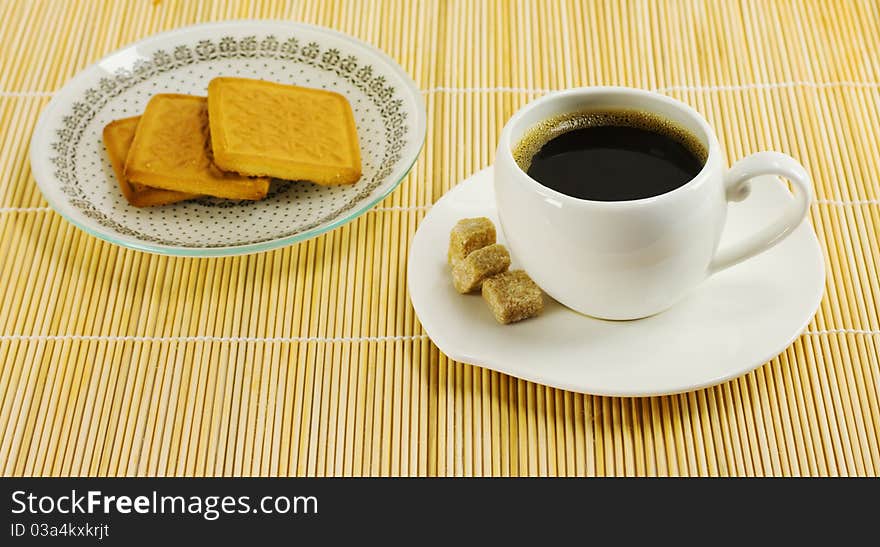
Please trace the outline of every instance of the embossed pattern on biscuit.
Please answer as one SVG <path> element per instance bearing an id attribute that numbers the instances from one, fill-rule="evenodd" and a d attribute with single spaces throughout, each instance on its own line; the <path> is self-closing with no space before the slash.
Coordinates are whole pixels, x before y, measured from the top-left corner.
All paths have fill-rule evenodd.
<path id="1" fill-rule="evenodd" d="M 159 171 L 179 172 L 190 171 L 202 172 L 211 168 L 211 161 L 207 151 L 209 144 L 209 128 L 206 104 L 202 101 L 174 101 L 160 103 L 160 107 L 149 121 L 150 125 L 142 130 L 150 132 L 149 138 L 143 140 L 139 152 L 146 167 Z"/>
<path id="2" fill-rule="evenodd" d="M 346 120 L 335 96 L 311 94 L 294 95 L 282 94 L 264 88 L 248 88 L 237 94 L 231 94 L 223 103 L 227 142 L 229 147 L 241 153 L 287 156 L 294 160 L 321 162 L 333 165 L 343 164 L 351 158 L 347 133 L 338 129 L 345 127 Z M 273 116 L 266 116 L 265 112 L 272 112 Z"/>
<path id="3" fill-rule="evenodd" d="M 351 106 L 343 96 L 333 92 L 255 80 L 223 77 L 214 79 L 209 85 L 209 105 L 211 129 L 217 164 L 222 168 L 252 175 L 265 175 L 294 180 L 308 180 L 323 184 L 337 184 L 355 182 L 361 175 L 360 149 Z"/>
<path id="4" fill-rule="evenodd" d="M 175 125 L 181 123 L 174 113 L 164 112 L 154 130 L 154 139 L 150 141 L 146 151 L 151 157 L 147 161 L 147 166 L 153 168 L 162 168 L 177 171 L 207 169 L 209 162 L 203 151 L 204 143 L 188 139 L 179 139 Z M 191 128 L 192 133 L 202 133 L 201 128 Z"/>
<path id="5" fill-rule="evenodd" d="M 230 199 L 262 199 L 270 186 L 267 178 L 249 178 L 236 173 L 222 171 L 213 162 L 207 104 L 206 98 L 183 95 L 161 94 L 151 98 L 142 117 L 126 163 L 126 175 L 133 181 L 160 188 L 189 192 Z"/>
<path id="6" fill-rule="evenodd" d="M 121 192 L 128 202 L 137 207 L 143 207 L 165 205 L 195 198 L 197 194 L 188 193 L 152 188 L 139 183 L 131 183 L 125 175 L 124 170 L 126 159 L 138 127 L 140 116 L 113 121 L 104 128 L 103 138 L 108 155 Z"/>

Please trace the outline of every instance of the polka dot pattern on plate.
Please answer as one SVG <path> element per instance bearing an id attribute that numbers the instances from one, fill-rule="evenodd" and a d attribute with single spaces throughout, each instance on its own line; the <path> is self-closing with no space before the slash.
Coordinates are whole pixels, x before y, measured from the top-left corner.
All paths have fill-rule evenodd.
<path id="1" fill-rule="evenodd" d="M 220 38 L 157 43 L 157 49 L 147 48 L 110 75 L 105 70 L 80 97 L 76 97 L 55 132 L 57 140 L 52 145 L 56 173 L 66 198 L 91 222 L 110 233 L 108 239 L 134 240 L 146 247 L 172 247 L 180 249 L 204 249 L 254 246 L 319 231 L 352 217 L 398 184 L 391 174 L 407 170 L 413 158 L 403 157 L 415 139 L 420 147 L 422 135 L 416 135 L 409 118 L 420 114 L 399 97 L 406 83 L 395 82 L 396 74 L 374 61 L 362 61 L 363 52 L 345 51 L 345 42 L 321 44 L 321 32 L 310 27 L 311 35 L 284 37 L 273 34 L 228 35 Z M 120 192 L 102 141 L 102 129 L 112 120 L 141 114 L 148 100 L 157 93 L 177 93 L 206 95 L 208 81 L 217 76 L 235 76 L 326 89 L 344 94 L 351 104 L 360 140 L 363 176 L 353 185 L 326 187 L 303 181 L 273 181 L 267 199 L 255 202 L 203 198 L 160 207 L 136 208 L 127 203 Z"/>

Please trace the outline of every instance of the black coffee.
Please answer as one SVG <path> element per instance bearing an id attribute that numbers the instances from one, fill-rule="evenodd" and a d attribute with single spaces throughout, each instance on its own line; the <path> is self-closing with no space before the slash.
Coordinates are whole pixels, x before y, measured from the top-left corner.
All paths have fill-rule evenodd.
<path id="1" fill-rule="evenodd" d="M 704 165 L 707 155 L 705 147 L 693 136 L 673 123 L 650 113 L 634 111 L 612 111 L 608 112 L 584 112 L 569 114 L 545 121 L 529 131 L 514 150 L 514 158 L 522 169 L 544 186 L 576 198 L 600 201 L 625 201 L 660 195 L 686 184 L 697 175 Z"/>

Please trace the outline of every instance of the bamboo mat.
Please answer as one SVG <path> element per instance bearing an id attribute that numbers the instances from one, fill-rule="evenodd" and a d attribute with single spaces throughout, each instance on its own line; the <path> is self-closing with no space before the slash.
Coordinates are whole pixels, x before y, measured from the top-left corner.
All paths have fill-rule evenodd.
<path id="1" fill-rule="evenodd" d="M 5 475 L 873 475 L 880 473 L 880 157 L 880 9 L 874 1 L 546 1 L 264 1 L 0 1 L 0 468 Z M 731 161 L 763 148 L 784 151 L 803 161 L 814 178 L 816 197 L 810 215 L 826 257 L 826 295 L 805 334 L 776 359 L 740 379 L 690 394 L 639 399 L 592 397 L 556 390 L 446 359 L 426 337 L 409 303 L 405 281 L 408 243 L 429 206 L 462 178 L 491 163 L 502 124 L 519 106 L 550 89 L 596 84 L 618 84 L 659 90 L 695 106 L 717 129 Z M 80 232 L 48 209 L 30 174 L 27 146 L 39 113 L 55 92 L 78 71 L 119 46 L 157 32 L 197 22 L 248 17 L 310 22 L 339 29 L 383 48 L 410 73 L 424 92 L 429 124 L 426 146 L 410 177 L 379 207 L 342 228 L 300 245 L 253 256 L 205 260 L 153 256 L 116 247 Z"/>

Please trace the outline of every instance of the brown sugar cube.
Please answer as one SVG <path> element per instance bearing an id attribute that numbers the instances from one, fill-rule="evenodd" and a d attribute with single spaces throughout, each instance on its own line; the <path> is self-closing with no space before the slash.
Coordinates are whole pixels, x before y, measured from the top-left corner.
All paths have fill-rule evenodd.
<path id="1" fill-rule="evenodd" d="M 465 294 L 480 288 L 484 280 L 507 270 L 510 265 L 510 256 L 506 248 L 498 243 L 475 250 L 463 259 L 456 261 L 452 268 L 453 283 L 458 293 Z"/>
<path id="2" fill-rule="evenodd" d="M 494 244 L 496 240 L 496 233 L 494 225 L 488 218 L 482 217 L 462 219 L 458 221 L 451 231 L 448 254 L 448 260 L 450 265 L 466 257 L 472 252 L 483 247 Z"/>
<path id="3" fill-rule="evenodd" d="M 522 270 L 513 270 L 495 276 L 485 280 L 482 285 L 482 295 L 489 305 L 497 321 L 502 324 L 507 324 L 539 315 L 543 310 L 543 300 L 542 291 L 532 279 Z"/>

